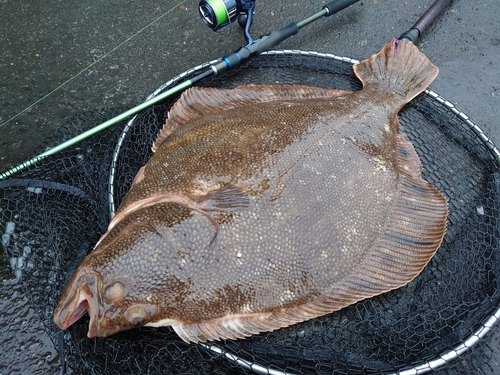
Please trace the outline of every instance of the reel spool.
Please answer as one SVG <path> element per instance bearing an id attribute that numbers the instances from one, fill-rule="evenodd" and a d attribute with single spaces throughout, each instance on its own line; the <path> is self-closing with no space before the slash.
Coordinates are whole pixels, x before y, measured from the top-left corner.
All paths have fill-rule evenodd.
<path id="1" fill-rule="evenodd" d="M 199 3 L 199 12 L 204 23 L 212 29 L 212 30 L 217 31 L 228 25 L 237 19 L 241 28 L 249 28 L 252 21 L 252 17 L 255 6 L 255 1 L 239 0 L 201 0 Z"/>

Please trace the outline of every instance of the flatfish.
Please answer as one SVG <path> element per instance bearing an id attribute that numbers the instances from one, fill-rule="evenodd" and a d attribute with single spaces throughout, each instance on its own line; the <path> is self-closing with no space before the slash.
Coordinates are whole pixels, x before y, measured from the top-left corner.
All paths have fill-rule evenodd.
<path id="1" fill-rule="evenodd" d="M 171 326 L 184 341 L 193 342 L 242 338 L 265 331 L 270 331 L 330 313 L 361 300 L 404 286 L 419 274 L 439 247 L 445 233 L 448 203 L 439 191 L 421 177 L 422 166 L 413 146 L 398 125 L 397 113 L 409 101 L 424 90 L 437 75 L 438 69 L 410 42 L 392 40 L 377 54 L 355 65 L 353 69 L 363 84 L 362 91 L 350 92 L 291 85 L 241 86 L 233 89 L 195 88 L 186 91 L 172 108 L 153 148 L 154 154 L 138 174 L 105 233 L 77 270 L 67 286 L 55 311 L 55 322 L 64 330 L 87 312 L 90 316 L 88 337 L 106 336 L 138 326 Z"/>

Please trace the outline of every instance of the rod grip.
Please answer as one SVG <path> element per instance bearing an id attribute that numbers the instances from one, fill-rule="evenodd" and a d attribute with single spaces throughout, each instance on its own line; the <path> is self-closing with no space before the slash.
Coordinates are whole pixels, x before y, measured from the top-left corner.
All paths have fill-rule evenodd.
<path id="1" fill-rule="evenodd" d="M 419 36 L 421 36 L 441 13 L 449 4 L 451 0 L 436 0 L 422 16 L 418 20 L 412 27 L 412 29 L 417 29 L 419 32 Z"/>
<path id="2" fill-rule="evenodd" d="M 299 29 L 296 23 L 291 23 L 284 27 L 274 31 L 270 33 L 268 37 L 264 38 L 256 44 L 257 49 L 256 53 L 259 54 L 275 47 L 284 40 L 293 35 L 297 33 Z"/>
<path id="3" fill-rule="evenodd" d="M 333 1 L 324 6 L 323 9 L 325 9 L 329 12 L 325 15 L 327 17 L 342 10 L 355 3 L 360 0 L 336 0 L 338 1 Z"/>

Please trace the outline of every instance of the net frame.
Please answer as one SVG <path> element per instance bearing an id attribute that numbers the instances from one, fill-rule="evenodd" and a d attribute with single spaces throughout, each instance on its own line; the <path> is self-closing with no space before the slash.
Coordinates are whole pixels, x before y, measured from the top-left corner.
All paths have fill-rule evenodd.
<path id="1" fill-rule="evenodd" d="M 500 319 L 500 304 L 496 311 L 483 320 L 480 327 L 461 343 L 452 349 L 436 356 L 432 359 L 402 371 L 398 371 L 397 374 L 406 375 L 422 374 L 440 368 L 467 351 L 480 341 Z M 487 136 L 480 127 L 473 123 L 469 117 L 450 102 L 435 92 L 427 89 L 424 94 L 427 95 L 463 121 L 470 129 L 484 144 L 496 161 L 500 166 L 500 151 L 496 146 Z M 245 369 L 250 370 L 258 374 L 283 375 L 293 375 L 292 373 L 274 370 L 257 363 L 251 362 L 221 348 L 217 344 L 209 345 L 201 343 L 200 345 L 220 355 L 224 355 L 228 360 L 233 362 Z M 315 58 L 336 60 L 353 64 L 360 61 L 349 57 L 344 57 L 333 54 L 299 50 L 271 50 L 261 54 L 265 56 L 280 55 L 297 55 Z M 149 99 L 174 86 L 183 80 L 205 70 L 219 60 L 214 60 L 196 66 L 176 76 L 161 86 L 146 99 Z M 124 136 L 133 125 L 136 117 L 134 116 L 124 129 L 116 148 L 113 160 L 112 171 L 116 170 L 117 157 L 120 151 Z M 116 208 L 114 204 L 115 199 L 113 191 L 114 173 L 110 173 L 109 193 L 110 197 L 110 214 L 113 216 Z"/>
<path id="2" fill-rule="evenodd" d="M 462 355 L 482 340 L 500 318 L 500 308 L 498 304 L 495 311 L 479 322 L 479 327 L 461 342 L 450 350 L 439 353 L 433 358 L 420 361 L 414 365 L 395 370 L 400 374 L 420 374 L 443 367 L 451 361 Z M 427 89 L 424 95 L 439 104 L 451 116 L 455 116 L 469 128 L 482 143 L 492 159 L 497 171 L 500 164 L 500 151 L 488 138 L 481 129 L 451 103 L 434 92 Z M 212 345 L 199 344 L 199 346 L 235 364 L 243 369 L 262 374 L 292 374 L 293 372 L 278 370 L 255 361 L 249 361 L 242 356 L 238 356 L 229 349 L 216 344 Z M 119 182 L 116 175 L 119 168 L 119 158 L 123 143 L 128 133 L 133 127 L 140 114 L 130 120 L 120 134 L 119 139 L 114 150 L 109 170 L 108 188 L 109 216 L 113 215 L 116 204 L 119 200 L 116 186 Z M 329 59 L 342 62 L 351 65 L 359 61 L 351 58 L 309 51 L 287 50 L 280 51 L 269 51 L 263 56 L 299 56 L 309 58 Z M 173 78 L 161 86 L 150 95 L 148 99 L 157 95 L 181 81 L 197 74 L 208 68 L 213 61 L 199 65 L 184 72 Z"/>

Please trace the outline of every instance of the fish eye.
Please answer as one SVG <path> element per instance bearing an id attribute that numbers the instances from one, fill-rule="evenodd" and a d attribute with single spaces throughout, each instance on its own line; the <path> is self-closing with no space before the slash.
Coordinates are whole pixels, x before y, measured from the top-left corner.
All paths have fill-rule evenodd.
<path id="1" fill-rule="evenodd" d="M 135 327 L 139 327 L 143 325 L 144 324 L 146 319 L 147 313 L 144 307 L 140 306 L 132 306 L 126 311 L 125 315 L 129 323 Z"/>
<path id="2" fill-rule="evenodd" d="M 146 319 L 142 316 L 139 316 L 137 315 L 132 318 L 131 323 L 134 327 L 138 327 L 142 326 L 145 320 Z"/>
<path id="3" fill-rule="evenodd" d="M 111 303 L 122 301 L 125 296 L 126 292 L 126 290 L 125 286 L 121 283 L 117 281 L 108 286 L 105 290 L 103 296 L 106 302 Z"/>

